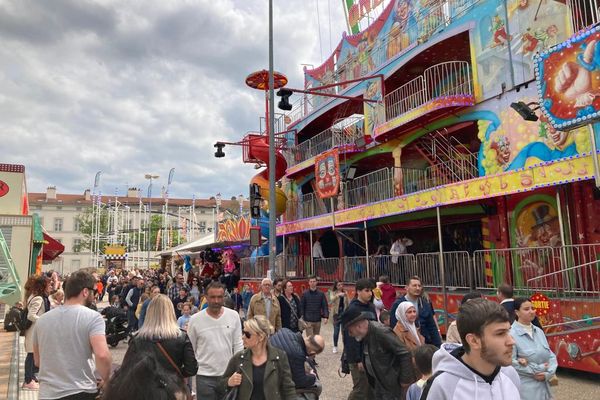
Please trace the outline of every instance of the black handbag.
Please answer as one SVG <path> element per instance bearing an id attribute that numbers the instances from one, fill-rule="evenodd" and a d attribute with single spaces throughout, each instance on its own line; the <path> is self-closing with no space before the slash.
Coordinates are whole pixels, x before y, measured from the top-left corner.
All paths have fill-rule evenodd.
<path id="1" fill-rule="evenodd" d="M 223 400 L 237 400 L 238 395 L 238 391 L 239 387 L 237 386 L 235 387 L 233 387 L 229 390 L 228 391 L 222 399 Z"/>

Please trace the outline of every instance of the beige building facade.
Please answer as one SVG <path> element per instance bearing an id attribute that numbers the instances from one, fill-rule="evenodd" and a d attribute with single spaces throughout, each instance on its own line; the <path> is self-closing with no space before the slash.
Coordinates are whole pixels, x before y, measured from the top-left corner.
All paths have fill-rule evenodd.
<path id="1" fill-rule="evenodd" d="M 102 204 L 102 210 L 109 215 L 110 226 L 98 234 L 104 241 L 126 245 L 128 252 L 127 267 L 146 267 L 148 246 L 144 230 L 147 225 L 148 215 L 147 211 L 151 203 L 152 215 L 166 215 L 168 230 L 173 236 L 172 231 L 180 232 L 180 242 L 197 239 L 213 231 L 217 215 L 223 212 L 239 213 L 241 202 L 236 200 L 198 199 L 186 199 L 176 198 L 168 199 L 167 211 L 165 214 L 165 198 L 140 198 L 140 190 L 130 187 L 126 196 L 94 196 L 88 188 L 81 194 L 66 194 L 58 193 L 56 187 L 48 187 L 45 193 L 29 193 L 30 214 L 38 214 L 45 230 L 55 239 L 64 245 L 65 251 L 50 264 L 44 266 L 45 270 L 53 269 L 63 273 L 69 273 L 80 268 L 101 265 L 103 260 L 102 249 L 99 250 L 99 257 L 95 257 L 92 251 L 81 247 L 84 239 L 78 217 L 92 207 L 97 211 L 98 204 Z M 160 251 L 179 244 L 172 239 L 169 244 L 165 241 L 150 244 L 151 258 Z M 241 201 L 242 207 L 247 208 L 247 202 Z M 101 264 L 96 264 L 97 259 Z"/>

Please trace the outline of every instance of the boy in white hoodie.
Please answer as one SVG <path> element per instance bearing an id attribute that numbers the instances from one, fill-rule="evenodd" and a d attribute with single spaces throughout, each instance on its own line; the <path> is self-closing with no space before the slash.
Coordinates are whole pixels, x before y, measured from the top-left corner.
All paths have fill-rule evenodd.
<path id="1" fill-rule="evenodd" d="M 498 304 L 485 299 L 473 299 L 462 305 L 459 310 L 457 325 L 463 345 L 445 344 L 433 357 L 433 374 L 424 388 L 421 400 L 429 399 L 442 400 L 507 400 L 518 399 L 520 382 L 518 375 L 512 366 L 512 349 L 515 342 L 510 333 L 509 317 L 505 309 Z"/>

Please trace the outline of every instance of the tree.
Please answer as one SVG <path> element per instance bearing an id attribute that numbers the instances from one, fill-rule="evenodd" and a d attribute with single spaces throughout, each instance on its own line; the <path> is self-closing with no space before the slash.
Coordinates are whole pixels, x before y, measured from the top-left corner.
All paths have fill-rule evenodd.
<path id="1" fill-rule="evenodd" d="M 97 221 L 93 221 L 92 207 L 89 207 L 76 217 L 79 224 L 79 230 L 83 236 L 81 240 L 80 250 L 90 250 L 92 246 L 92 242 L 94 237 L 94 232 L 91 230 L 97 231 L 96 225 Z M 101 251 L 108 243 L 106 239 L 106 234 L 108 230 L 108 213 L 104 210 L 101 209 L 100 216 L 100 227 L 99 231 L 100 235 L 100 247 Z"/>

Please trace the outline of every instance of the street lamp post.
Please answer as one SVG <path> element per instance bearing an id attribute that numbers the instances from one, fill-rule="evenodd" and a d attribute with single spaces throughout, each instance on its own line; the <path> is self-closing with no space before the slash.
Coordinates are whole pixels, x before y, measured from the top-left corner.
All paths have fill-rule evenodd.
<path id="1" fill-rule="evenodd" d="M 145 174 L 144 178 L 149 180 L 148 192 L 149 206 L 148 230 L 148 234 L 146 238 L 147 242 L 147 269 L 150 269 L 150 242 L 151 234 L 152 200 L 152 179 L 158 179 L 159 175 Z"/>
<path id="2" fill-rule="evenodd" d="M 275 85 L 274 78 L 273 36 L 273 0 L 269 0 L 269 92 L 269 127 L 268 131 L 269 145 L 269 247 L 269 276 L 272 277 L 275 271 L 276 234 L 276 204 L 275 183 L 276 173 L 275 141 L 274 104 L 275 100 L 274 89 Z"/>

